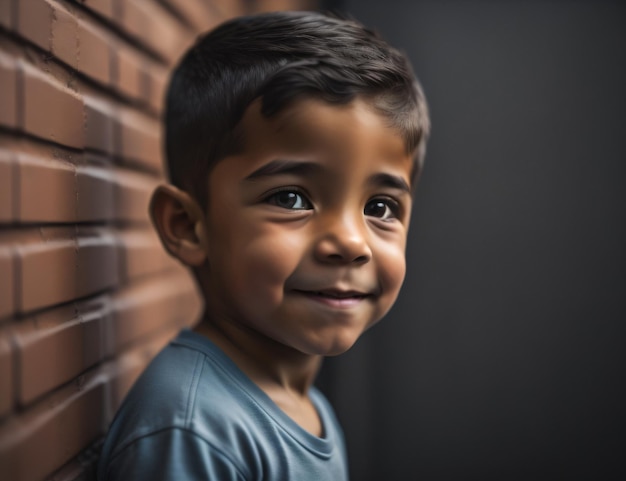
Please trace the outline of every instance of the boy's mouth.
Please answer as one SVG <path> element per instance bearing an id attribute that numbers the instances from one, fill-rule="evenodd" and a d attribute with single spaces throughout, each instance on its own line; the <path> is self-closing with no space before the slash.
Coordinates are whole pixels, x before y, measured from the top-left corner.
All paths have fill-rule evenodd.
<path id="1" fill-rule="evenodd" d="M 364 300 L 374 296 L 370 293 L 352 290 L 339 290 L 335 289 L 313 290 L 300 290 L 296 289 L 295 292 L 308 298 L 331 307 L 340 308 L 347 308 L 355 306 L 359 304 Z"/>
<path id="2" fill-rule="evenodd" d="M 371 296 L 371 294 L 363 292 L 351 290 L 328 289 L 313 291 L 315 290 L 303 290 L 295 289 L 296 292 L 306 295 L 310 295 L 326 297 L 339 299 L 354 298 L 363 298 Z"/>

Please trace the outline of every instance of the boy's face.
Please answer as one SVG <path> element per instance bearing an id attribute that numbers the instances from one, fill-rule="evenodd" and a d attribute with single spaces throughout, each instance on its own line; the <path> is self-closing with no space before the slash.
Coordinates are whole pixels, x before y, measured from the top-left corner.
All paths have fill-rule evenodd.
<path id="1" fill-rule="evenodd" d="M 410 177 L 414 159 L 406 153 L 403 139 L 364 100 L 358 99 L 345 106 L 334 106 L 318 100 L 300 100 L 270 120 L 260 115 L 260 101 L 253 103 L 242 120 L 244 151 L 220 161 L 209 175 L 206 248 L 208 260 L 207 304 L 211 318 L 224 322 L 302 353 L 316 355 L 337 355 L 351 347 L 363 331 L 379 320 L 390 309 L 398 294 L 405 274 L 405 247 L 411 208 Z"/>

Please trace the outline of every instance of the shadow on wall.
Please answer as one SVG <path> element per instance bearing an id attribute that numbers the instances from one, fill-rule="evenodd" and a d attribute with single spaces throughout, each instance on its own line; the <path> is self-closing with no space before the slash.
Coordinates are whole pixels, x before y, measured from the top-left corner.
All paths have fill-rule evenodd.
<path id="1" fill-rule="evenodd" d="M 348 437 L 353 479 L 361 481 L 385 479 L 467 480 L 566 479 L 625 479 L 626 471 L 621 459 L 625 446 L 624 348 L 626 308 L 626 199 L 625 180 L 626 78 L 626 6 L 617 1 L 529 2 L 382 2 L 342 1 L 343 7 L 410 55 L 430 103 L 434 127 L 422 180 L 416 196 L 408 254 L 408 275 L 402 295 L 392 313 L 349 353 L 326 363 L 321 381 L 335 405 Z"/>

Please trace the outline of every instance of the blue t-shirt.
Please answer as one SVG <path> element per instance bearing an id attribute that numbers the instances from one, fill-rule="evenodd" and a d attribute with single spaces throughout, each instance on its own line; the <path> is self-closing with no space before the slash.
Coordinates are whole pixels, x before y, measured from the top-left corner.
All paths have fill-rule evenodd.
<path id="1" fill-rule="evenodd" d="M 314 436 L 295 423 L 210 340 L 189 330 L 183 330 L 150 364 L 130 391 L 113 422 L 103 448 L 98 468 L 98 480 L 184 480 L 308 481 L 340 481 L 348 479 L 344 439 L 336 418 L 328 402 L 317 389 L 311 387 L 310 396 L 323 424 L 323 437 Z"/>

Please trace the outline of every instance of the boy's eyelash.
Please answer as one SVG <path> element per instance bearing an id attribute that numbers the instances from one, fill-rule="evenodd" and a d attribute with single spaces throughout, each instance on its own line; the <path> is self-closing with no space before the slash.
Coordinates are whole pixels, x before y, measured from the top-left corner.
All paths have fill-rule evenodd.
<path id="1" fill-rule="evenodd" d="M 309 196 L 302 188 L 294 186 L 286 186 L 282 187 L 279 187 L 265 193 L 261 199 L 266 200 L 273 196 L 282 192 L 293 192 L 303 196 L 308 200 Z"/>
<path id="2" fill-rule="evenodd" d="M 394 213 L 399 218 L 402 212 L 402 204 L 396 200 L 388 197 L 387 199 L 390 203 L 390 207 Z"/>

